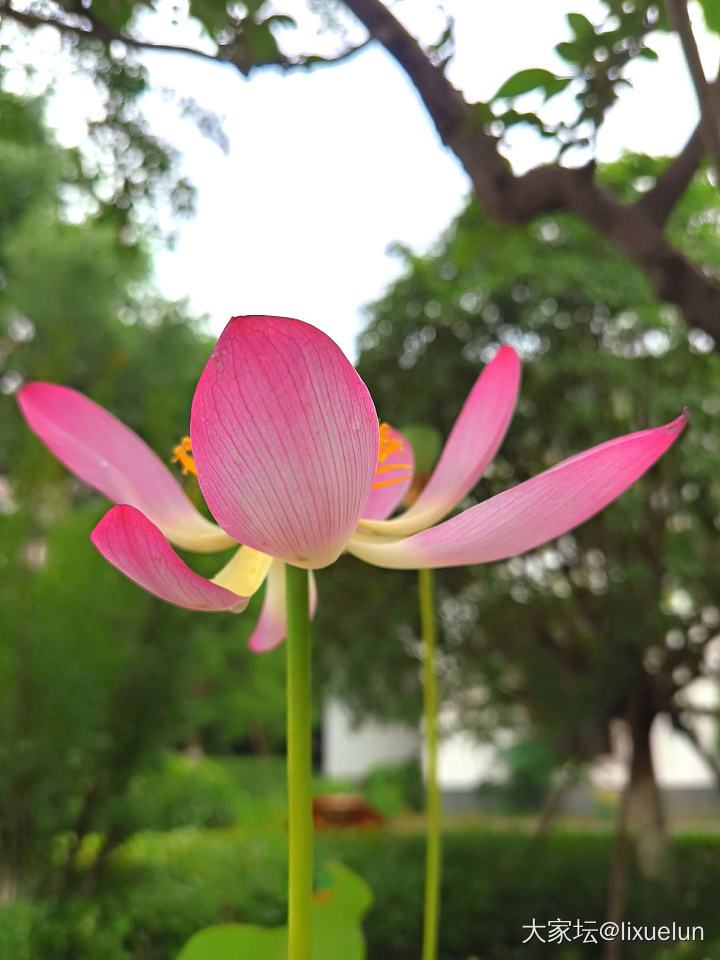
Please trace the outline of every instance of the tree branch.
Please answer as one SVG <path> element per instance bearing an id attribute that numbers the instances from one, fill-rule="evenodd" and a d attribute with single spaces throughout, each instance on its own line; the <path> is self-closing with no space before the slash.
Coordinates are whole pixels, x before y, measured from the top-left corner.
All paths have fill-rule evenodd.
<path id="1" fill-rule="evenodd" d="M 185 54 L 221 64 L 228 63 L 247 76 L 251 69 L 233 59 L 232 53 L 221 46 L 216 54 L 183 45 L 159 43 L 142 40 L 121 32 L 93 16 L 89 10 L 82 10 L 77 17 L 86 24 L 69 22 L 16 10 L 10 4 L 10 0 L 0 0 L 0 16 L 5 16 L 30 29 L 47 26 L 57 29 L 61 33 L 90 40 L 94 39 L 106 44 L 116 41 L 138 51 Z M 304 69 L 319 65 L 336 64 L 349 59 L 366 47 L 369 39 L 360 44 L 350 47 L 333 57 L 325 57 L 312 55 L 295 59 L 285 58 L 269 63 L 258 64 L 257 67 L 273 65 L 285 70 Z"/>
<path id="2" fill-rule="evenodd" d="M 343 0 L 369 32 L 369 37 L 381 43 L 406 73 L 418 91 L 444 144 L 456 154 L 471 179 L 477 197 L 491 216 L 513 223 L 524 223 L 539 215 L 566 211 L 580 218 L 614 243 L 648 277 L 658 298 L 677 306 L 689 327 L 697 327 L 711 335 L 720 348 L 720 285 L 693 264 L 662 234 L 665 222 L 693 176 L 703 152 L 697 131 L 659 179 L 654 189 L 632 204 L 624 204 L 594 181 L 594 164 L 575 170 L 557 164 L 538 167 L 521 176 L 516 176 L 498 151 L 496 140 L 485 131 L 486 112 L 477 105 L 470 105 L 446 77 L 441 66 L 434 65 L 417 41 L 380 0 Z M 51 26 L 65 33 L 106 43 L 116 40 L 138 50 L 183 53 L 222 63 L 229 62 L 246 75 L 256 64 L 247 64 L 233 58 L 231 43 L 214 54 L 179 45 L 153 43 L 130 37 L 84 14 L 77 24 L 46 18 L 12 9 L 9 0 L 0 0 L 0 13 L 28 27 Z M 337 62 L 354 55 L 365 43 L 333 58 L 308 57 L 271 64 L 287 69 Z"/>
<path id="3" fill-rule="evenodd" d="M 675 206 L 684 194 L 698 169 L 704 153 L 704 141 L 701 126 L 699 123 L 682 150 L 658 177 L 654 186 L 636 202 L 636 206 L 658 227 L 664 227 Z"/>
<path id="4" fill-rule="evenodd" d="M 707 81 L 687 9 L 687 0 L 666 0 L 669 18 L 680 39 L 684 55 L 696 93 L 700 112 L 703 136 L 708 154 L 712 157 L 716 172 L 720 172 L 720 128 L 715 110 L 716 92 Z"/>
<path id="5" fill-rule="evenodd" d="M 513 223 L 527 222 L 537 215 L 563 211 L 573 213 L 608 238 L 648 276 L 658 297 L 677 306 L 689 327 L 699 327 L 711 335 L 720 348 L 720 287 L 693 264 L 663 236 L 663 224 L 698 162 L 698 144 L 693 138 L 650 202 L 647 197 L 633 204 L 624 204 L 594 181 L 594 164 L 574 170 L 557 164 L 538 167 L 521 176 L 515 176 L 497 150 L 496 141 L 485 132 L 483 121 L 439 69 L 430 62 L 415 38 L 400 24 L 380 0 L 345 0 L 346 5 L 402 67 L 419 92 L 444 143 L 459 157 L 471 179 L 477 197 L 490 215 Z"/>
<path id="6" fill-rule="evenodd" d="M 702 120 L 696 127 L 682 151 L 673 159 L 665 170 L 657 179 L 655 186 L 637 201 L 637 206 L 660 227 L 664 226 L 672 211 L 690 184 L 699 166 L 705 152 L 705 140 Z M 713 103 L 716 103 L 720 92 L 720 67 L 716 76 L 709 88 Z"/>
<path id="7" fill-rule="evenodd" d="M 443 142 L 459 156 L 479 192 L 494 193 L 511 183 L 513 176 L 506 162 L 497 152 L 495 140 L 485 133 L 482 123 L 476 120 L 473 109 L 447 78 L 442 69 L 431 62 L 417 41 L 394 16 L 380 0 L 345 0 L 345 4 L 367 29 L 371 37 L 381 43 L 405 71 L 419 93 Z"/>
<path id="8" fill-rule="evenodd" d="M 220 59 L 216 56 L 196 48 L 179 45 L 163 44 L 140 40 L 126 35 L 95 19 L 90 19 L 85 11 L 83 18 L 87 21 L 88 27 L 52 18 L 45 18 L 38 15 L 16 10 L 10 6 L 9 0 L 0 0 L 0 16 L 5 16 L 30 29 L 47 26 L 57 29 L 60 33 L 91 40 L 96 39 L 106 44 L 112 41 L 118 41 L 133 49 L 187 54 L 216 62 Z"/>

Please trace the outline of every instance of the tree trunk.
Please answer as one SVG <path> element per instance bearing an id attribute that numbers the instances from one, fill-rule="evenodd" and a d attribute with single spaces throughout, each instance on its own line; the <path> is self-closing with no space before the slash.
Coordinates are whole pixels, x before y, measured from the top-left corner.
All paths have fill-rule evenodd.
<path id="1" fill-rule="evenodd" d="M 655 774 L 650 741 L 650 732 L 655 715 L 654 711 L 648 711 L 633 719 L 631 726 L 633 746 L 629 781 L 626 793 L 627 805 L 627 830 L 633 840 L 636 856 L 643 875 L 649 878 L 656 878 L 661 874 L 667 853 L 665 819 L 662 801 Z"/>
<path id="2" fill-rule="evenodd" d="M 618 816 L 612 850 L 608 889 L 607 921 L 620 925 L 624 916 L 626 895 L 628 858 L 630 841 L 628 834 L 628 801 L 630 780 L 623 792 L 618 809 Z M 621 946 L 619 941 L 608 941 L 605 950 L 605 960 L 620 960 L 621 954 Z"/>
<path id="3" fill-rule="evenodd" d="M 641 709 L 629 720 L 632 739 L 632 750 L 627 783 L 620 802 L 609 877 L 607 921 L 620 924 L 624 918 L 630 848 L 632 844 L 641 873 L 646 877 L 655 879 L 661 874 L 667 853 L 664 810 L 655 774 L 651 748 L 650 734 L 655 712 L 650 709 Z M 605 960 L 618 960 L 621 956 L 621 941 L 607 941 Z"/>
<path id="4" fill-rule="evenodd" d="M 248 734 L 250 742 L 254 755 L 264 757 L 269 754 L 269 747 L 263 726 L 259 723 L 252 723 L 249 728 Z"/>
<path id="5" fill-rule="evenodd" d="M 16 873 L 11 868 L 3 868 L 0 872 L 0 906 L 9 906 L 16 900 L 19 890 L 19 881 Z"/>
<path id="6" fill-rule="evenodd" d="M 198 730 L 187 744 L 182 751 L 182 755 L 187 758 L 196 761 L 202 760 L 205 756 L 201 733 Z"/>
<path id="7" fill-rule="evenodd" d="M 105 875 L 106 869 L 111 855 L 119 845 L 126 838 L 119 826 L 112 826 L 104 838 L 95 858 L 85 875 L 81 891 L 88 896 L 94 896 L 98 893 Z"/>

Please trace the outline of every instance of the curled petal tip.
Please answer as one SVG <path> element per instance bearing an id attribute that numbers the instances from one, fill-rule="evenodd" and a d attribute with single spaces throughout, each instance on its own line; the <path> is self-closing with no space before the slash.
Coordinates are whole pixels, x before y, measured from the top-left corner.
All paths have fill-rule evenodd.
<path id="1" fill-rule="evenodd" d="M 127 577 L 142 588 L 168 602 L 187 609 L 213 611 L 236 609 L 247 606 L 249 598 L 235 593 L 193 572 L 175 552 L 158 527 L 133 505 L 121 504 L 110 509 L 92 531 L 90 540 L 104 558 Z"/>
<path id="2" fill-rule="evenodd" d="M 677 417 L 666 425 L 667 432 L 673 435 L 679 435 L 689 422 L 690 418 L 688 407 L 683 407 L 682 413 Z"/>
<path id="3" fill-rule="evenodd" d="M 512 356 L 519 361 L 519 356 L 515 348 L 508 344 L 501 344 L 496 355 L 505 354 L 508 358 Z"/>
<path id="4" fill-rule="evenodd" d="M 253 635 L 248 642 L 248 647 L 251 652 L 257 654 L 268 652 L 281 643 L 283 638 L 278 639 L 277 643 L 273 643 L 271 647 L 262 642 L 257 636 Z"/>
<path id="5" fill-rule="evenodd" d="M 23 397 L 27 398 L 32 389 L 36 382 L 27 382 L 19 389 L 16 395 L 18 401 L 22 406 Z"/>
<path id="6" fill-rule="evenodd" d="M 40 381 L 31 381 L 23 384 L 21 388 L 17 391 L 16 399 L 24 416 L 29 422 L 32 415 L 32 409 L 29 408 L 34 399 L 42 400 L 46 392 L 52 391 L 56 385 Z"/>

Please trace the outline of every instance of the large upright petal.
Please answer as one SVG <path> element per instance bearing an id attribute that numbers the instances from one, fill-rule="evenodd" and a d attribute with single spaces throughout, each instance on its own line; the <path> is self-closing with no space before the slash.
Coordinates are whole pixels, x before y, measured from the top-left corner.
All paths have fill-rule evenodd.
<path id="1" fill-rule="evenodd" d="M 285 563 L 275 560 L 272 564 L 267 578 L 265 595 L 261 612 L 248 644 L 250 649 L 256 653 L 269 652 L 285 640 L 287 630 Z M 317 590 L 313 572 L 309 570 L 309 608 L 311 620 L 314 616 L 317 604 Z"/>
<path id="2" fill-rule="evenodd" d="M 190 433 L 199 482 L 209 508 L 220 525 L 240 542 L 299 566 L 322 567 L 334 561 L 351 535 L 371 492 L 379 445 L 377 415 L 366 387 L 336 344 L 321 331 L 301 321 L 279 317 L 249 316 L 233 318 L 224 330 L 202 374 L 193 401 Z"/>
<path id="3" fill-rule="evenodd" d="M 149 592 L 172 604 L 189 609 L 212 611 L 246 608 L 249 598 L 235 593 L 193 572 L 177 555 L 159 529 L 142 513 L 130 505 L 120 505 L 112 508 L 100 521 L 91 535 L 92 542 L 103 556 L 129 578 Z"/>
<path id="4" fill-rule="evenodd" d="M 595 447 L 562 462 L 549 470 L 474 507 L 432 528 L 405 539 L 383 542 L 382 538 L 359 534 L 349 543 L 348 550 L 361 559 L 381 567 L 411 569 L 456 566 L 501 560 L 537 547 L 584 522 L 621 494 L 667 450 L 684 428 L 687 418 L 685 414 L 666 425 L 624 436 Z"/>
<path id="5" fill-rule="evenodd" d="M 494 358 L 482 371 L 468 396 L 448 438 L 438 462 L 428 482 L 416 500 L 406 512 L 386 522 L 374 522 L 363 517 L 361 528 L 388 536 L 402 536 L 424 529 L 441 519 L 475 486 L 497 451 L 505 435 L 514 410 L 520 383 L 520 361 L 512 346 L 501 346 Z"/>
<path id="6" fill-rule="evenodd" d="M 385 429 L 385 441 L 389 452 L 383 457 L 381 444 L 381 452 L 376 469 L 372 492 L 363 510 L 362 519 L 383 520 L 391 514 L 403 500 L 411 484 L 414 470 L 414 455 L 411 445 L 400 432 L 384 424 L 381 429 Z"/>
<path id="7" fill-rule="evenodd" d="M 230 537 L 198 513 L 169 469 L 142 439 L 113 415 L 82 394 L 68 387 L 34 381 L 23 388 L 18 397 L 19 406 L 29 426 L 56 457 L 72 472 L 116 503 L 126 503 L 135 506 L 160 527 L 166 536 L 178 546 L 202 552 L 221 550 L 234 543 Z"/>

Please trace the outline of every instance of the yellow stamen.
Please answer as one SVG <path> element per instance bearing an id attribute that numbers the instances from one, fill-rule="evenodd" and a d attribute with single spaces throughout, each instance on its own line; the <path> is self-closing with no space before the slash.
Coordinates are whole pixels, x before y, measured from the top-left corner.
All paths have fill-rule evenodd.
<path id="1" fill-rule="evenodd" d="M 377 482 L 372 485 L 372 489 L 376 489 L 394 484 L 407 480 L 412 478 L 408 475 L 391 479 Z"/>
<path id="2" fill-rule="evenodd" d="M 379 425 L 380 440 L 378 458 L 378 463 L 382 463 L 388 456 L 402 448 L 402 442 L 396 437 L 391 435 L 392 427 L 387 423 L 382 421 Z"/>
<path id="3" fill-rule="evenodd" d="M 189 436 L 186 436 L 181 439 L 180 443 L 174 446 L 173 451 L 173 456 L 170 463 L 180 463 L 182 475 L 192 474 L 197 476 L 197 472 L 194 461 L 191 448 L 191 441 Z"/>
<path id="4" fill-rule="evenodd" d="M 390 471 L 401 470 L 412 470 L 411 464 L 397 463 L 381 465 L 390 455 L 402 449 L 403 445 L 401 440 L 396 436 L 392 435 L 392 427 L 387 423 L 382 421 L 379 425 L 379 442 L 378 465 L 375 470 L 376 475 Z M 411 479 L 411 474 L 397 477 L 391 479 L 378 481 L 373 484 L 373 490 Z"/>

